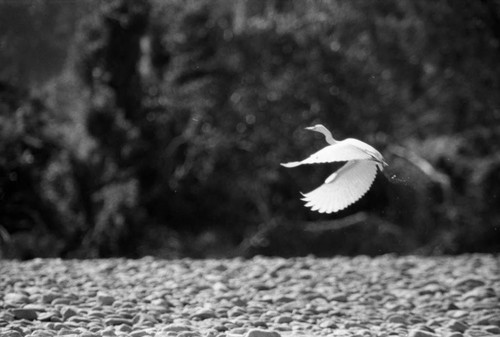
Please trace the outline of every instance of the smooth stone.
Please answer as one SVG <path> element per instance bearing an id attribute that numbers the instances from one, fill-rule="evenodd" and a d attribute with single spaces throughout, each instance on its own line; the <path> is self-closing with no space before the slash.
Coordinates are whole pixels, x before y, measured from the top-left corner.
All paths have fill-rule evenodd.
<path id="1" fill-rule="evenodd" d="M 489 324 L 494 325 L 500 327 L 500 317 L 493 317 L 488 320 Z"/>
<path id="2" fill-rule="evenodd" d="M 102 336 L 116 336 L 116 334 L 113 328 L 111 327 L 106 327 L 106 328 L 99 332 Z"/>
<path id="3" fill-rule="evenodd" d="M 215 318 L 216 316 L 214 311 L 209 309 L 200 309 L 193 314 L 192 313 L 191 318 L 196 318 L 204 320 L 205 319 L 211 318 Z"/>
<path id="4" fill-rule="evenodd" d="M 113 296 L 109 295 L 101 294 L 102 295 L 98 295 L 97 299 L 100 304 L 106 306 L 111 305 L 115 302 L 115 298 Z"/>
<path id="5" fill-rule="evenodd" d="M 479 286 L 465 293 L 461 296 L 461 301 L 465 301 L 471 298 L 476 300 L 486 298 L 496 297 L 495 292 L 493 289 L 480 286 Z"/>
<path id="6" fill-rule="evenodd" d="M 255 329 L 250 329 L 245 335 L 245 337 L 281 337 L 281 336 L 278 332 L 269 330 Z"/>
<path id="7" fill-rule="evenodd" d="M 177 337 L 199 337 L 202 335 L 198 332 L 194 331 L 184 331 L 177 334 Z"/>
<path id="8" fill-rule="evenodd" d="M 50 303 L 53 305 L 69 305 L 71 302 L 72 301 L 68 298 L 56 298 Z"/>
<path id="9" fill-rule="evenodd" d="M 115 329 L 115 331 L 123 332 L 127 333 L 132 331 L 132 327 L 129 325 L 123 324 L 118 325 Z"/>
<path id="10" fill-rule="evenodd" d="M 445 332 L 444 337 L 463 337 L 463 333 L 456 331 L 450 331 L 446 333 Z"/>
<path id="11" fill-rule="evenodd" d="M 36 310 L 20 308 L 21 309 L 13 309 L 12 312 L 17 319 L 25 319 L 30 321 L 35 320 L 37 319 L 38 315 Z"/>
<path id="12" fill-rule="evenodd" d="M 192 327 L 186 325 L 174 324 L 169 324 L 161 329 L 162 332 L 167 332 L 171 331 L 176 332 L 188 331 L 192 331 Z"/>
<path id="13" fill-rule="evenodd" d="M 478 318 L 473 324 L 476 325 L 498 325 L 493 322 L 496 319 L 499 324 L 500 322 L 500 321 L 497 316 L 489 315 L 487 316 L 483 316 Z"/>
<path id="14" fill-rule="evenodd" d="M 219 292 L 227 292 L 229 289 L 225 284 L 220 282 L 215 282 L 212 287 L 214 291 Z"/>
<path id="15" fill-rule="evenodd" d="M 469 315 L 469 312 L 468 312 L 464 310 L 451 310 L 453 311 L 448 311 L 448 316 L 452 317 L 453 318 L 461 318 L 465 317 Z"/>
<path id="16" fill-rule="evenodd" d="M 108 330 L 106 331 L 102 331 L 101 334 L 103 336 L 108 336 L 112 337 L 116 336 L 116 333 L 112 330 Z"/>
<path id="17" fill-rule="evenodd" d="M 95 310 L 91 310 L 88 314 L 89 318 L 90 317 L 105 318 L 106 314 L 100 311 Z"/>
<path id="18" fill-rule="evenodd" d="M 476 328 L 470 328 L 472 329 L 468 329 L 464 334 L 465 336 L 476 337 L 480 337 L 491 336 L 493 335 L 489 333 L 484 331 L 485 330 Z"/>
<path id="19" fill-rule="evenodd" d="M 284 315 L 276 317 L 275 322 L 278 323 L 289 323 L 293 321 L 293 318 L 289 316 Z"/>
<path id="20" fill-rule="evenodd" d="M 128 334 L 128 335 L 132 337 L 141 337 L 150 336 L 150 333 L 146 330 L 135 330 Z"/>
<path id="21" fill-rule="evenodd" d="M 45 312 L 47 308 L 45 305 L 38 304 L 34 303 L 30 303 L 23 306 L 23 309 L 29 309 L 41 312 Z"/>
<path id="22" fill-rule="evenodd" d="M 439 335 L 425 330 L 413 329 L 409 331 L 408 336 L 409 337 L 438 337 Z"/>
<path id="23" fill-rule="evenodd" d="M 24 337 L 22 333 L 21 335 L 21 332 L 14 330 L 8 330 L 10 331 L 2 332 L 1 335 L 3 337 Z"/>
<path id="24" fill-rule="evenodd" d="M 77 315 L 73 316 L 71 316 L 68 320 L 68 322 L 83 323 L 89 323 L 93 321 L 89 318 L 83 316 Z"/>
<path id="25" fill-rule="evenodd" d="M 62 316 L 64 320 L 66 320 L 73 316 L 77 315 L 77 311 L 74 309 L 70 307 L 63 307 L 60 311 Z"/>
<path id="26" fill-rule="evenodd" d="M 326 321 L 322 321 L 319 325 L 319 327 L 324 328 L 336 329 L 338 327 L 336 323 L 332 320 L 324 320 Z"/>
<path id="27" fill-rule="evenodd" d="M 217 330 L 219 332 L 224 332 L 228 330 L 229 329 L 225 326 L 221 324 L 220 324 L 213 326 L 213 329 Z"/>
<path id="28" fill-rule="evenodd" d="M 457 331 L 462 333 L 469 327 L 466 324 L 457 320 L 452 320 L 445 325 L 445 327 L 453 331 Z"/>
<path id="29" fill-rule="evenodd" d="M 465 277 L 456 281 L 453 285 L 454 288 L 465 288 L 472 289 L 480 286 L 484 286 L 485 282 L 482 280 L 478 278 L 472 277 Z"/>
<path id="30" fill-rule="evenodd" d="M 119 317 L 112 317 L 105 319 L 104 322 L 107 325 L 119 325 L 123 324 L 131 326 L 133 325 L 133 321 L 130 319 L 123 318 Z"/>
<path id="31" fill-rule="evenodd" d="M 227 316 L 230 318 L 231 318 L 243 315 L 247 313 L 240 307 L 233 307 L 235 308 L 231 309 L 227 312 Z"/>
<path id="32" fill-rule="evenodd" d="M 392 314 L 394 315 L 390 315 L 387 319 L 388 322 L 394 323 L 398 323 L 405 324 L 406 322 L 406 318 L 404 316 L 396 314 Z"/>
<path id="33" fill-rule="evenodd" d="M 230 330 L 226 333 L 231 334 L 242 335 L 246 333 L 248 330 L 248 328 L 235 328 Z"/>
<path id="34" fill-rule="evenodd" d="M 31 335 L 31 337 L 51 337 L 55 336 L 55 333 L 51 332 L 53 331 L 40 330 L 36 330 L 38 331 L 34 331 Z"/>
<path id="35" fill-rule="evenodd" d="M 4 301 L 9 304 L 24 303 L 29 303 L 29 300 L 28 296 L 25 295 L 20 293 L 8 293 L 4 295 Z"/>
<path id="36" fill-rule="evenodd" d="M 347 295 L 343 293 L 338 293 L 329 297 L 330 302 L 331 301 L 342 302 L 347 302 Z"/>
<path id="37" fill-rule="evenodd" d="M 80 331 L 74 329 L 64 328 L 60 330 L 59 329 L 58 334 L 60 336 L 80 335 Z"/>
<path id="38" fill-rule="evenodd" d="M 61 295 L 56 293 L 45 293 L 47 294 L 43 294 L 41 298 L 42 303 L 49 304 L 53 302 L 56 299 L 61 297 Z"/>
<path id="39" fill-rule="evenodd" d="M 450 302 L 443 304 L 443 308 L 447 311 L 455 310 L 459 310 L 459 307 L 453 302 Z"/>
<path id="40" fill-rule="evenodd" d="M 482 329 L 483 330 L 489 333 L 494 334 L 500 334 L 500 327 L 499 327 L 495 325 L 490 325 L 486 326 L 483 326 Z"/>
<path id="41" fill-rule="evenodd" d="M 137 313 L 132 319 L 134 323 L 140 325 L 150 323 L 155 323 L 158 321 L 153 315 L 141 313 Z"/>
<path id="42" fill-rule="evenodd" d="M 286 296 L 280 296 L 274 299 L 275 304 L 276 303 L 285 303 L 294 302 L 295 300 L 295 298 L 293 298 Z"/>

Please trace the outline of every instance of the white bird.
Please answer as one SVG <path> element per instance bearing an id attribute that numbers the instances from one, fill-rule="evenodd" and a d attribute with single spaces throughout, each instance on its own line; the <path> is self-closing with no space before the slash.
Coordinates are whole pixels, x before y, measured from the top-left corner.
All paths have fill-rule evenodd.
<path id="1" fill-rule="evenodd" d="M 378 170 L 383 171 L 384 166 L 388 166 L 380 152 L 371 146 L 359 140 L 351 138 L 340 141 L 335 140 L 330 131 L 324 126 L 319 124 L 305 129 L 322 133 L 325 137 L 326 141 L 329 145 L 301 161 L 280 164 L 283 166 L 289 168 L 305 164 L 327 163 L 338 162 L 347 162 L 341 168 L 329 176 L 322 185 L 310 192 L 305 194 L 301 193 L 303 196 L 302 200 L 306 202 L 305 206 L 321 213 L 330 213 L 339 211 L 354 203 L 362 197 L 370 188 L 374 181 L 377 174 Z"/>

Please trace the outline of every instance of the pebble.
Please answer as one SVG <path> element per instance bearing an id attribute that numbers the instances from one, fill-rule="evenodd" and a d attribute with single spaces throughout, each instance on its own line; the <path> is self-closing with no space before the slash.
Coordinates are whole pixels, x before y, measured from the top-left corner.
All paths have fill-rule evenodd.
<path id="1" fill-rule="evenodd" d="M 493 323 L 496 319 L 497 323 L 500 322 L 499 320 L 498 322 L 498 318 L 499 317 L 486 315 L 487 316 L 482 316 L 478 318 L 478 319 L 474 321 L 474 325 L 494 325 Z M 500 326 L 500 325 L 496 324 L 496 325 Z"/>
<path id="2" fill-rule="evenodd" d="M 319 324 L 319 327 L 324 328 L 330 328 L 334 329 L 338 327 L 336 323 L 334 321 L 330 320 L 325 320 Z"/>
<path id="3" fill-rule="evenodd" d="M 119 325 L 123 324 L 128 325 L 133 325 L 133 321 L 130 319 L 123 318 L 119 317 L 111 317 L 105 319 L 104 322 L 107 325 Z"/>
<path id="4" fill-rule="evenodd" d="M 2 297 L 6 304 L 29 303 L 29 299 L 28 296 L 25 295 L 20 293 L 7 293 Z"/>
<path id="5" fill-rule="evenodd" d="M 23 334 L 22 334 L 18 331 L 13 330 L 9 330 L 2 333 L 2 335 L 4 337 L 23 337 Z"/>
<path id="6" fill-rule="evenodd" d="M 81 260 L 39 259 L 32 261 L 2 261 L 0 269 L 0 336 L 29 337 L 77 336 L 92 337 L 104 336 L 161 337 L 348 337 L 385 337 L 398 336 L 421 337 L 488 337 L 500 334 L 500 305 L 498 299 L 500 281 L 498 277 L 499 263 L 494 256 L 477 254 L 449 257 L 428 257 L 402 256 L 314 258 L 306 257 L 285 259 L 257 257 L 250 259 L 195 260 L 191 259 L 167 260 L 146 259 L 134 260 L 121 259 Z"/>
<path id="7" fill-rule="evenodd" d="M 278 332 L 274 331 L 257 329 L 250 329 L 245 335 L 245 337 L 281 337 L 281 336 Z"/>
<path id="8" fill-rule="evenodd" d="M 387 319 L 388 322 L 395 323 L 399 323 L 404 324 L 406 322 L 406 318 L 404 316 L 396 314 L 392 315 L 390 315 Z"/>
<path id="9" fill-rule="evenodd" d="M 110 295 L 100 294 L 99 296 L 98 294 L 97 300 L 101 305 L 105 305 L 106 306 L 111 305 L 114 303 L 115 299 L 114 297 Z"/>
<path id="10" fill-rule="evenodd" d="M 282 323 L 289 323 L 293 321 L 293 318 L 289 316 L 283 315 L 276 317 L 275 322 L 279 324 Z"/>
<path id="11" fill-rule="evenodd" d="M 69 305 L 71 302 L 72 301 L 68 298 L 64 298 L 60 297 L 55 299 L 50 303 L 53 305 Z"/>
<path id="12" fill-rule="evenodd" d="M 461 278 L 454 282 L 453 287 L 457 289 L 465 289 L 469 290 L 480 286 L 484 286 L 485 282 L 481 279 L 474 277 L 467 276 L 462 278 Z"/>
<path id="13" fill-rule="evenodd" d="M 451 321 L 445 325 L 445 327 L 453 331 L 457 331 L 463 333 L 468 327 L 469 326 L 457 320 L 453 320 Z"/>
<path id="14" fill-rule="evenodd" d="M 494 325 L 483 326 L 483 330 L 488 332 L 492 334 L 500 334 L 500 327 Z"/>
<path id="15" fill-rule="evenodd" d="M 150 332 L 147 330 L 136 330 L 128 334 L 131 337 L 145 337 L 150 335 Z"/>
<path id="16" fill-rule="evenodd" d="M 178 334 L 177 337 L 199 337 L 202 335 L 198 332 L 194 331 L 183 331 Z"/>
<path id="17" fill-rule="evenodd" d="M 348 299 L 347 298 L 346 294 L 342 293 L 336 293 L 329 297 L 329 300 L 333 301 L 342 302 L 347 302 Z"/>
<path id="18" fill-rule="evenodd" d="M 57 293 L 50 292 L 42 295 L 41 299 L 42 303 L 48 304 L 53 302 L 55 299 L 60 298 L 60 295 Z"/>
<path id="19" fill-rule="evenodd" d="M 438 335 L 434 333 L 425 330 L 413 329 L 409 331 L 408 336 L 409 337 L 437 337 Z"/>
<path id="20" fill-rule="evenodd" d="M 202 320 L 216 317 L 216 315 L 214 311 L 209 309 L 197 309 L 194 314 L 191 315 L 191 318 L 197 318 Z"/>
<path id="21" fill-rule="evenodd" d="M 15 318 L 20 319 L 32 320 L 36 320 L 38 316 L 37 311 L 32 309 L 18 308 L 20 309 L 13 309 L 12 312 Z"/>
<path id="22" fill-rule="evenodd" d="M 243 335 L 249 330 L 246 328 L 234 328 L 227 332 L 227 335 Z"/>
<path id="23" fill-rule="evenodd" d="M 66 307 L 65 305 L 60 311 L 61 314 L 64 320 L 68 320 L 71 317 L 77 315 L 77 311 L 74 309 L 70 307 Z"/>
<path id="24" fill-rule="evenodd" d="M 176 332 L 187 331 L 191 331 L 192 329 L 191 327 L 186 325 L 171 324 L 162 328 L 162 332 L 166 332 L 171 331 Z"/>
<path id="25" fill-rule="evenodd" d="M 31 335 L 31 337 L 51 337 L 55 335 L 55 333 L 50 331 L 42 330 L 36 330 L 38 331 L 34 331 Z"/>
<path id="26" fill-rule="evenodd" d="M 461 332 L 455 331 L 451 331 L 446 333 L 443 335 L 446 337 L 463 337 L 463 334 Z"/>

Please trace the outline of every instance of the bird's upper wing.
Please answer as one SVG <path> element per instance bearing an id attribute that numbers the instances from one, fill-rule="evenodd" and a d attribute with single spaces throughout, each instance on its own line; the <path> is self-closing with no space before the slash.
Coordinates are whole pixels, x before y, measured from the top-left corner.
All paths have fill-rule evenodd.
<path id="1" fill-rule="evenodd" d="M 313 154 L 307 158 L 301 161 L 285 163 L 281 164 L 281 165 L 289 168 L 298 166 L 304 164 L 310 164 L 323 163 L 338 162 L 356 160 L 362 160 L 373 159 L 373 156 L 368 153 L 362 149 L 352 144 L 344 142 L 340 142 L 335 144 L 327 146 Z"/>
<path id="2" fill-rule="evenodd" d="M 311 192 L 304 194 L 302 199 L 306 202 L 305 206 L 310 207 L 313 211 L 317 211 L 321 213 L 330 213 L 339 211 L 349 206 L 361 198 L 369 190 L 375 179 L 377 172 L 377 163 L 373 161 L 363 160 L 349 162 L 326 179 L 325 183 Z"/>

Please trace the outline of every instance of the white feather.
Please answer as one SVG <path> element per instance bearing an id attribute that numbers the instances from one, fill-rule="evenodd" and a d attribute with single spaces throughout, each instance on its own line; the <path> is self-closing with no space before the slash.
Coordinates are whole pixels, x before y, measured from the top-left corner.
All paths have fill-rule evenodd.
<path id="1" fill-rule="evenodd" d="M 285 163 L 280 165 L 290 168 L 305 164 L 327 163 L 338 162 L 348 162 L 338 170 L 330 175 L 321 186 L 310 192 L 303 195 L 302 201 L 305 201 L 305 206 L 321 213 L 330 213 L 339 211 L 354 203 L 367 193 L 376 177 L 378 170 L 382 171 L 386 164 L 381 154 L 373 147 L 359 140 L 350 138 L 342 141 L 336 141 L 325 127 L 321 125 L 317 125 L 306 129 L 319 132 L 325 135 L 325 138 L 329 145 L 301 161 Z"/>
<path id="2" fill-rule="evenodd" d="M 317 210 L 322 213 L 329 213 L 339 211 L 354 203 L 367 193 L 374 181 L 378 170 L 377 163 L 370 161 L 353 161 L 348 163 L 336 172 L 333 178 L 329 177 L 326 182 L 319 187 L 312 191 L 303 195 L 303 200 L 307 202 L 305 205 L 313 210 Z"/>
<path id="3" fill-rule="evenodd" d="M 326 147 L 318 151 L 307 158 L 301 161 L 281 164 L 283 166 L 288 168 L 295 167 L 300 165 L 307 164 L 327 163 L 367 159 L 365 160 L 374 159 L 371 155 L 365 151 L 348 142 L 340 142 Z"/>

